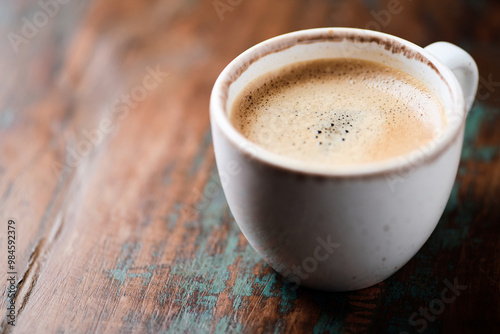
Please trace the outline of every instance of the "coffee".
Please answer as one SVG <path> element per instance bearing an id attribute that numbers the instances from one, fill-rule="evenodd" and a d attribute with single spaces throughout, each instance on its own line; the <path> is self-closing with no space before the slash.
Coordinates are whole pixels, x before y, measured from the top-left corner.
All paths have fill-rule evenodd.
<path id="1" fill-rule="evenodd" d="M 249 140 L 274 153 L 310 163 L 329 166 L 366 163 L 388 159 L 416 149 L 435 138 L 446 127 L 446 116 L 440 103 L 427 86 L 408 74 L 388 66 L 370 61 L 351 59 L 320 59 L 296 63 L 268 73 L 249 83 L 236 98 L 232 106 L 230 115 L 231 123 Z"/>

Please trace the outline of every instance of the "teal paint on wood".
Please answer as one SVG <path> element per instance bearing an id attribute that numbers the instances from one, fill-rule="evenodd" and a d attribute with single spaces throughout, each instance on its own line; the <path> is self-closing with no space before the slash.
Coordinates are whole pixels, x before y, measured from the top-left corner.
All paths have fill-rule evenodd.
<path id="1" fill-rule="evenodd" d="M 202 215 L 201 223 L 204 229 L 209 229 L 214 228 L 221 225 L 222 215 L 227 215 L 229 211 L 226 200 L 223 193 L 218 176 L 212 172 L 212 177 L 206 185 L 203 191 L 203 201 L 209 201 L 207 205 L 204 207 L 201 205 L 198 206 L 203 210 L 199 213 Z"/>
<path id="2" fill-rule="evenodd" d="M 212 143 L 212 138 L 210 129 L 207 129 L 207 130 L 204 135 L 203 139 L 197 152 L 191 164 L 191 166 L 188 172 L 189 175 L 195 175 L 199 170 L 202 164 L 205 159 L 205 155 L 209 147 L 211 147 Z"/>
<path id="3" fill-rule="evenodd" d="M 329 318 L 327 314 L 323 313 L 315 325 L 313 329 L 313 333 L 315 334 L 330 333 L 341 333 L 344 325 L 343 321 L 337 321 L 337 319 L 333 318 Z"/>
<path id="4" fill-rule="evenodd" d="M 285 284 L 281 286 L 281 293 L 280 312 L 283 313 L 287 312 L 290 310 L 293 303 L 297 298 L 297 294 L 296 290 L 292 290 L 290 287 Z"/>
<path id="5" fill-rule="evenodd" d="M 172 209 L 170 213 L 163 218 L 164 221 L 168 222 L 168 228 L 171 232 L 176 225 L 179 219 L 181 211 L 183 207 L 181 203 L 176 203 Z"/>
<path id="6" fill-rule="evenodd" d="M 254 284 L 255 286 L 259 286 L 260 287 L 262 296 L 267 298 L 271 297 L 276 296 L 276 294 L 272 292 L 274 291 L 274 287 L 277 281 L 277 276 L 276 272 L 271 274 L 267 274 L 261 277 L 255 277 Z"/>
<path id="7" fill-rule="evenodd" d="M 130 272 L 128 273 L 128 277 L 132 278 L 136 277 L 144 279 L 142 285 L 144 286 L 148 286 L 151 280 L 154 271 L 156 267 L 157 266 L 152 265 L 148 265 L 147 267 L 146 265 L 146 271 L 142 271 L 145 269 L 139 268 L 140 272 L 136 273 Z"/>
<path id="8" fill-rule="evenodd" d="M 242 298 L 238 296 L 236 296 L 235 298 L 234 296 L 233 305 L 233 309 L 238 310 L 239 310 L 243 303 Z"/>
<path id="9" fill-rule="evenodd" d="M 406 282 L 397 281 L 393 281 L 395 282 L 392 282 L 386 286 L 387 292 L 386 296 L 384 300 L 384 304 L 388 306 L 398 301 L 402 298 L 408 293 L 407 284 Z"/>
<path id="10" fill-rule="evenodd" d="M 225 316 L 221 318 L 221 319 L 218 323 L 215 329 L 215 334 L 224 334 L 230 332 L 234 333 L 238 333 L 241 332 L 242 326 L 241 324 L 236 324 L 236 327 L 232 322 L 230 317 Z"/>
<path id="11" fill-rule="evenodd" d="M 163 185 L 167 186 L 170 185 L 171 181 L 171 174 L 173 170 L 174 170 L 176 165 L 175 162 L 172 162 L 164 169 L 162 177 L 162 181 Z"/>
<path id="12" fill-rule="evenodd" d="M 177 314 L 173 317 L 166 332 L 174 334 L 183 333 L 188 329 L 193 333 L 210 333 L 212 330 L 213 324 L 211 312 L 199 312 L 196 310 L 194 310 L 189 306 L 184 308 Z"/>
<path id="13" fill-rule="evenodd" d="M 111 269 L 105 270 L 105 273 L 111 278 L 118 281 L 120 285 L 123 285 L 126 279 L 130 278 L 141 278 L 143 281 L 142 285 L 145 286 L 149 285 L 154 272 L 156 270 L 156 266 L 151 264 L 144 267 L 134 267 L 135 259 L 139 253 L 141 248 L 140 244 L 133 242 L 129 243 L 125 243 L 122 247 L 122 252 L 120 257 L 117 262 L 115 268 Z"/>
<path id="14" fill-rule="evenodd" d="M 486 107 L 484 104 L 476 103 L 469 113 L 466 122 L 464 142 L 461 159 L 463 160 L 467 160 L 471 159 L 477 161 L 484 161 L 489 162 L 499 153 L 499 146 L 490 146 L 478 147 L 476 141 L 479 136 L 482 127 L 485 122 L 500 117 L 500 110 Z"/>
<path id="15" fill-rule="evenodd" d="M 166 242 L 165 241 L 161 241 L 160 243 L 152 245 L 152 252 L 151 257 L 152 255 L 152 260 L 156 260 L 162 256 L 163 255 L 163 251 L 166 244 Z"/>
<path id="16" fill-rule="evenodd" d="M 457 180 L 454 184 L 448 201 L 447 205 L 445 209 L 445 213 L 449 213 L 454 211 L 458 209 L 459 197 L 459 191 L 461 184 L 461 182 Z"/>
<path id="17" fill-rule="evenodd" d="M 466 238 L 470 228 L 470 223 L 472 222 L 477 210 L 476 204 L 472 201 L 465 201 L 461 203 L 459 201 L 459 191 L 462 183 L 458 180 L 454 184 L 446 209 L 441 220 L 444 224 L 446 222 L 447 226 L 440 227 L 439 234 L 439 238 L 441 242 L 437 247 L 437 251 L 442 250 L 450 250 L 457 247 L 460 247 Z"/>
<path id="18" fill-rule="evenodd" d="M 253 285 L 252 281 L 248 281 L 247 277 L 237 277 L 233 286 L 232 290 L 232 294 L 235 296 L 251 296 L 253 291 L 252 285 Z"/>
<path id="19" fill-rule="evenodd" d="M 204 296 L 201 298 L 200 305 L 201 305 L 208 309 L 213 309 L 215 306 L 218 300 L 218 296 L 208 295 L 210 296 Z"/>
<path id="20" fill-rule="evenodd" d="M 119 281 L 120 285 L 124 285 L 123 284 L 128 275 L 128 270 L 132 267 L 135 258 L 140 249 L 141 248 L 139 244 L 132 242 L 134 243 L 126 243 L 122 246 L 122 250 L 121 255 L 117 262 L 115 269 L 106 270 L 105 272 L 110 275 L 112 279 Z"/>
<path id="21" fill-rule="evenodd" d="M 197 249 L 194 256 L 177 256 L 170 269 L 171 279 L 165 289 L 177 289 L 174 302 L 184 306 L 187 299 L 197 298 L 197 309 L 183 309 L 183 313 L 175 315 L 174 323 L 181 327 L 171 327 L 176 329 L 185 328 L 180 325 L 187 319 L 191 319 L 197 322 L 197 330 L 204 332 L 211 330 L 213 323 L 212 311 L 216 306 L 220 293 L 229 293 L 229 298 L 233 301 L 231 305 L 235 311 L 241 311 L 248 305 L 247 298 L 254 296 L 261 296 L 265 298 L 280 298 L 280 312 L 288 312 L 297 297 L 295 292 L 278 280 L 276 273 L 269 273 L 269 268 L 255 251 L 247 243 L 242 248 L 239 244 L 241 232 L 231 216 L 221 188 L 219 179 L 214 169 L 196 206 L 200 209 L 198 219 L 193 222 L 193 228 L 199 229 L 195 242 Z M 225 321 L 223 317 L 216 325 L 215 331 L 237 330 L 243 326 L 233 319 Z M 224 240 L 217 243 L 218 247 L 214 249 L 214 244 L 208 242 L 213 234 L 222 228 L 229 229 Z M 263 275 L 253 274 L 257 265 L 266 271 Z M 169 296 L 165 295 L 162 302 L 168 302 Z M 237 270 L 233 271 L 236 264 Z"/>

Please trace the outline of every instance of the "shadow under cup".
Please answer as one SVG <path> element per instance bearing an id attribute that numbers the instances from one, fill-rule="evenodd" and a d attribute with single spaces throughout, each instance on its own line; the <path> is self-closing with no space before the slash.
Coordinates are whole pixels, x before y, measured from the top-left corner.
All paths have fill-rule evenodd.
<path id="1" fill-rule="evenodd" d="M 463 139 L 465 108 L 459 84 L 451 71 L 420 47 L 399 38 L 373 31 L 345 28 L 324 28 L 301 31 L 279 36 L 261 43 L 243 53 L 227 66 L 216 81 L 210 101 L 211 124 L 217 165 L 225 195 L 233 216 L 252 247 L 276 270 L 296 286 L 300 285 L 332 291 L 354 290 L 370 286 L 383 280 L 403 266 L 422 246 L 435 228 L 449 197 L 457 171 Z M 446 114 L 447 126 L 437 138 L 419 149 L 391 159 L 359 165 L 331 167 L 319 166 L 271 153 L 247 140 L 230 124 L 228 114 L 238 93 L 253 80 L 268 72 L 296 62 L 323 58 L 354 58 L 378 62 L 408 73 L 426 85 L 440 101 Z"/>

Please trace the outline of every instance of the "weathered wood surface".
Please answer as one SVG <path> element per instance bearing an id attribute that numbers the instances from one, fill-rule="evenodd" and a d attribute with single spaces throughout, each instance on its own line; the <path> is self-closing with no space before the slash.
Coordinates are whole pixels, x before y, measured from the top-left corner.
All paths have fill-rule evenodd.
<path id="1" fill-rule="evenodd" d="M 396 14 L 387 0 L 237 1 L 139 1 L 71 1 L 46 10 L 36 1 L 5 1 L 0 4 L 0 247 L 0 282 L 7 282 L 7 222 L 10 217 L 16 221 L 17 319 L 14 327 L 3 317 L 0 333 L 99 333 L 312 332 L 377 332 L 391 333 L 424 331 L 457 333 L 500 332 L 500 65 L 500 5 L 494 1 L 401 1 Z M 396 274 L 374 287 L 350 293 L 328 293 L 301 288 L 294 291 L 250 248 L 231 216 L 217 178 L 209 128 L 208 103 L 212 83 L 225 65 L 240 52 L 260 41 L 284 32 L 320 26 L 352 26 L 382 30 L 424 45 L 443 39 L 466 48 L 478 62 L 482 78 L 477 101 L 469 116 L 462 159 L 454 190 L 440 224 L 420 252 Z M 467 288 L 435 315 L 410 317 L 421 308 L 438 307 L 442 290 L 455 281 Z M 28 37 L 22 34 L 26 20 L 39 25 Z M 0 291 L 3 315 L 7 314 L 7 288 Z M 40 12 L 54 14 L 45 22 Z M 13 42 L 11 32 L 24 37 Z"/>

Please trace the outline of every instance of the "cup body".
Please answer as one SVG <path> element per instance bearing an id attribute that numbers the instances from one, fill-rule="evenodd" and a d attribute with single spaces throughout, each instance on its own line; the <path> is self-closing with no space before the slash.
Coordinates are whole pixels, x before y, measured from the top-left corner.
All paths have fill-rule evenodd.
<path id="1" fill-rule="evenodd" d="M 261 43 L 240 55 L 222 72 L 213 89 L 210 105 L 211 123 L 216 161 L 225 195 L 232 213 L 241 230 L 253 248 L 277 271 L 294 284 L 332 291 L 353 290 L 368 287 L 385 279 L 409 261 L 430 236 L 443 212 L 452 188 L 460 159 L 466 113 L 462 91 L 452 72 L 424 49 L 396 37 L 372 31 L 347 28 L 321 28 L 286 34 Z M 228 114 L 232 103 L 240 91 L 252 80 L 274 69 L 299 61 L 346 57 L 376 61 L 406 72 L 422 82 L 434 93 L 443 106 L 447 121 L 446 129 L 435 140 L 421 148 L 398 157 L 380 162 L 334 168 L 327 168 L 289 159 L 269 152 L 248 141 L 230 124 Z"/>

